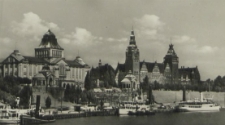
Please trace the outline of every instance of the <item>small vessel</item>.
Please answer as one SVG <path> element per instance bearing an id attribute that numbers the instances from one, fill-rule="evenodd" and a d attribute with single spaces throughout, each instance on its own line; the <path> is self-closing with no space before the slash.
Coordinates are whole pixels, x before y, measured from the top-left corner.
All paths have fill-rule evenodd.
<path id="1" fill-rule="evenodd" d="M 203 93 L 200 93 L 200 100 L 197 99 L 193 100 L 183 101 L 179 103 L 178 104 L 175 108 L 175 111 L 180 112 L 211 112 L 220 111 L 221 106 L 220 106 L 214 102 L 213 103 L 212 98 L 203 98 Z"/>
<path id="2" fill-rule="evenodd" d="M 49 115 L 47 116 L 42 116 L 38 118 L 28 116 L 24 115 L 22 116 L 21 117 L 21 123 L 24 124 L 38 124 L 51 123 L 56 121 L 54 117 L 54 116 Z"/>
<path id="3" fill-rule="evenodd" d="M 13 110 L 9 109 L 11 110 L 7 109 L 1 109 L 0 112 L 0 124 L 18 124 L 20 121 L 19 115 L 17 111 L 15 110 Z"/>

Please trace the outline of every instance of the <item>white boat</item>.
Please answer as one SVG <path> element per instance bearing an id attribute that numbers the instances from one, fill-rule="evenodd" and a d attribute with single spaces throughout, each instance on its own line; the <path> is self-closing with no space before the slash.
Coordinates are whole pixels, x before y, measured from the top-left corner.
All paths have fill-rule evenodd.
<path id="1" fill-rule="evenodd" d="M 137 111 L 149 111 L 150 109 L 148 105 L 147 105 L 143 102 L 137 102 L 127 101 L 123 101 L 125 102 L 121 102 L 119 108 L 119 115 L 129 115 L 131 113 L 135 113 Z"/>
<path id="2" fill-rule="evenodd" d="M 200 99 L 200 100 L 195 99 L 195 100 L 184 101 L 179 103 L 175 108 L 175 111 L 182 112 L 213 112 L 220 111 L 221 106 L 220 106 L 212 101 L 212 97 L 211 99 L 207 98 L 205 98 L 204 100 L 203 95 L 201 92 Z"/>
<path id="3" fill-rule="evenodd" d="M 18 124 L 20 122 L 20 118 L 18 117 L 20 117 L 17 111 L 15 110 L 13 110 L 9 109 L 11 110 L 7 109 L 1 109 L 0 112 L 0 124 Z"/>

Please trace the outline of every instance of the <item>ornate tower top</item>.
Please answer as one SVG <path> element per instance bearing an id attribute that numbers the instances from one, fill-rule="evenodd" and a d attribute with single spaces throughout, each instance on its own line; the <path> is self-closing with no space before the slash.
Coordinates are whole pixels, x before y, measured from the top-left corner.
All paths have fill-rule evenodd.
<path id="1" fill-rule="evenodd" d="M 130 37 L 130 43 L 128 44 L 132 45 L 136 45 L 135 34 L 134 36 L 134 31 L 132 29 Z"/>
<path id="2" fill-rule="evenodd" d="M 43 36 L 42 40 L 39 46 L 39 48 L 47 48 L 58 49 L 63 50 L 63 48 L 59 45 L 55 36 L 54 33 L 49 30 L 43 35 Z"/>
<path id="3" fill-rule="evenodd" d="M 167 51 L 167 55 L 177 56 L 177 55 L 174 50 L 173 46 L 175 45 L 171 44 L 169 46 L 169 50 Z"/>

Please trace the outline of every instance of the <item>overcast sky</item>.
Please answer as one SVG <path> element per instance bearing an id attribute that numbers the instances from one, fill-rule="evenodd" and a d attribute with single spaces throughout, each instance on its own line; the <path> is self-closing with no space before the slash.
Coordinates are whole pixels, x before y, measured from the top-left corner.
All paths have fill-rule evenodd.
<path id="1" fill-rule="evenodd" d="M 124 63 L 125 59 L 125 53 L 129 40 L 130 32 L 133 26 L 136 36 L 136 40 L 140 53 L 140 61 L 144 60 L 150 62 L 163 62 L 164 57 L 167 52 L 170 43 L 174 44 L 174 48 L 179 58 L 179 67 L 183 66 L 188 67 L 194 67 L 198 66 L 202 80 L 209 78 L 213 79 L 219 75 L 224 76 L 225 74 L 225 1 L 223 0 L 0 0 L 0 58 L 6 58 L 14 49 L 18 49 L 22 55 L 34 56 L 34 48 L 39 46 L 44 33 L 49 29 L 55 33 L 59 43 L 65 50 L 65 58 L 73 60 L 79 54 L 87 64 L 94 67 L 98 64 L 98 60 L 101 59 L 103 64 L 107 63 L 112 65 L 115 68 L 118 62 Z"/>

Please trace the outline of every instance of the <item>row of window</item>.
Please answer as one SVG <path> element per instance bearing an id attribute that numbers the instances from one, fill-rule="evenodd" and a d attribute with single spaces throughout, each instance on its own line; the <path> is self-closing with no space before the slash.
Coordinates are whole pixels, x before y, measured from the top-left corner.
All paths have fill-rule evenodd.
<path id="1" fill-rule="evenodd" d="M 13 58 L 8 58 L 8 62 L 15 62 L 15 59 Z"/>
<path id="2" fill-rule="evenodd" d="M 39 57 L 48 57 L 49 55 L 49 51 L 45 50 L 41 50 L 43 51 L 36 51 L 36 55 Z"/>
<path id="3" fill-rule="evenodd" d="M 5 64 L 5 68 L 9 68 L 7 67 L 11 68 L 15 67 L 16 69 L 18 66 L 18 64 L 13 64 L 15 65 L 11 64 Z"/>
<path id="4" fill-rule="evenodd" d="M 54 50 L 52 50 L 52 56 L 55 57 L 62 57 L 62 51 Z"/>
<path id="5" fill-rule="evenodd" d="M 11 70 L 10 73 L 6 72 L 5 71 L 5 76 L 10 75 L 16 75 L 17 77 L 18 73 L 17 71 L 12 72 Z"/>
<path id="6" fill-rule="evenodd" d="M 195 106 L 189 106 L 189 108 L 201 108 L 201 106 L 199 105 Z"/>
<path id="7" fill-rule="evenodd" d="M 30 76 L 37 74 L 41 69 L 42 66 L 34 65 L 23 65 L 23 68 L 22 75 L 27 76 L 27 74 Z M 74 78 L 81 79 L 82 77 L 82 69 L 77 69 L 71 68 L 71 74 L 72 78 Z M 13 68 L 10 67 L 14 66 L 12 65 L 11 64 L 9 69 L 8 67 L 9 65 L 5 65 L 5 68 L 6 66 L 4 73 L 5 71 L 5 75 L 8 75 L 11 74 L 12 76 L 12 72 Z M 60 65 L 59 68 L 59 75 L 66 75 L 66 67 L 64 65 Z M 14 72 L 15 72 L 14 75 L 18 75 L 17 69 L 18 65 L 15 65 L 16 68 L 14 68 Z M 7 73 L 9 72 L 10 70 L 10 73 Z"/>

